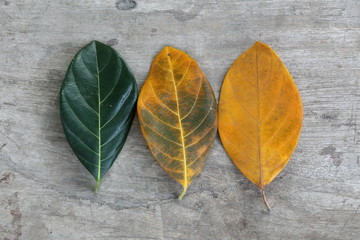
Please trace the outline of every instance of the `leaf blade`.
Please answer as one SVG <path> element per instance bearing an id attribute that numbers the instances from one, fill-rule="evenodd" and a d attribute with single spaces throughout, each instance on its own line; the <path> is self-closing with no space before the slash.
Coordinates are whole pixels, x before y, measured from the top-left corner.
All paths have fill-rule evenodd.
<path id="1" fill-rule="evenodd" d="M 96 185 L 95 189 L 97 189 L 102 178 L 111 167 L 122 148 L 126 140 L 135 112 L 135 107 L 137 96 L 137 87 L 135 79 L 131 70 L 126 63 L 115 50 L 108 46 L 97 41 L 92 41 L 81 49 L 76 55 L 69 66 L 60 93 L 60 113 L 64 131 L 69 143 L 75 154 L 88 171 L 92 174 L 96 181 Z"/>
<path id="2" fill-rule="evenodd" d="M 179 198 L 183 197 L 187 188 L 195 176 L 200 173 L 205 163 L 204 155 L 209 151 L 215 136 L 217 123 L 216 114 L 216 101 L 211 86 L 195 61 L 185 53 L 172 47 L 165 47 L 155 58 L 151 66 L 149 74 L 139 94 L 138 107 L 138 112 L 139 120 L 143 135 L 154 157 L 160 165 L 167 173 L 185 188 Z M 191 145 L 196 139 L 198 143 Z"/>
<path id="3" fill-rule="evenodd" d="M 299 138 L 302 122 L 302 105 L 299 93 L 289 72 L 277 54 L 268 45 L 257 42 L 236 59 L 226 75 L 221 90 L 219 104 L 219 131 L 220 137 L 226 151 L 239 170 L 252 182 L 258 187 L 263 190 L 284 168 L 294 151 Z"/>

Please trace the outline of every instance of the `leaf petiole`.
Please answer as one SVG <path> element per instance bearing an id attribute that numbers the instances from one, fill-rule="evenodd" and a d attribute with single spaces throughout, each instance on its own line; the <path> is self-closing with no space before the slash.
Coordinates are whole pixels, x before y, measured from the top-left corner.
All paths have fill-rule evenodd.
<path id="1" fill-rule="evenodd" d="M 188 186 L 187 186 L 183 188 L 183 192 L 181 194 L 178 198 L 180 200 L 183 198 L 186 193 L 186 192 L 188 188 Z"/>
<path id="2" fill-rule="evenodd" d="M 261 195 L 262 193 L 263 200 L 269 212 L 270 210 L 271 212 L 271 209 L 267 201 L 264 190 L 262 188 L 261 191 Z"/>
<path id="3" fill-rule="evenodd" d="M 100 180 L 96 180 L 96 183 L 94 189 L 94 193 L 96 194 L 100 186 L 100 181 L 102 180 L 98 179 Z"/>

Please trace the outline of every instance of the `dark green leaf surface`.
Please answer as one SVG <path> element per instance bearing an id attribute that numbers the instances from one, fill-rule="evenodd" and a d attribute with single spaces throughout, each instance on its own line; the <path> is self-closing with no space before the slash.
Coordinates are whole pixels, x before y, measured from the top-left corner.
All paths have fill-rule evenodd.
<path id="1" fill-rule="evenodd" d="M 106 45 L 96 41 L 92 41 L 78 52 L 69 67 L 61 89 L 60 109 L 62 122 L 66 136 L 73 150 L 80 161 L 96 179 L 96 190 L 98 187 L 101 179 L 111 167 L 122 148 L 125 142 L 133 120 L 138 92 L 136 82 L 132 72 L 125 62 L 114 49 Z"/>

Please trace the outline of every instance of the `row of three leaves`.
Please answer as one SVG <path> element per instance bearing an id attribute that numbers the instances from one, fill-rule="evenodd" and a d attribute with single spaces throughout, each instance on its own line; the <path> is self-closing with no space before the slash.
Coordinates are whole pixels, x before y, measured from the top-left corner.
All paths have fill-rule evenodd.
<path id="1" fill-rule="evenodd" d="M 300 131 L 302 119 L 302 106 L 298 91 L 288 71 L 275 52 L 264 44 L 257 42 L 237 59 L 227 73 L 221 90 L 218 111 L 213 91 L 208 81 L 196 62 L 188 54 L 171 47 L 166 47 L 155 57 L 146 80 L 138 97 L 137 85 L 131 70 L 114 49 L 99 42 L 93 41 L 80 50 L 70 65 L 61 90 L 61 117 L 66 136 L 77 157 L 96 179 L 96 191 L 102 178 L 112 165 L 123 146 L 128 134 L 135 112 L 136 101 L 139 120 L 143 135 L 153 155 L 163 169 L 183 186 L 183 191 L 179 198 L 183 197 L 194 177 L 200 173 L 205 164 L 205 158 L 213 143 L 218 125 L 221 140 L 228 154 L 235 164 L 248 179 L 261 189 L 265 201 L 264 189 L 285 166 L 296 146 Z"/>

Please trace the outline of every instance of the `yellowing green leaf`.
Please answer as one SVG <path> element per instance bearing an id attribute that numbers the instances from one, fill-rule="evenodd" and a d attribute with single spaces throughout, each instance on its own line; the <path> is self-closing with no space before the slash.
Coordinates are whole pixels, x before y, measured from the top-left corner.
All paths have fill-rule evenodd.
<path id="1" fill-rule="evenodd" d="M 179 199 L 183 197 L 188 187 L 196 175 L 200 173 L 205 164 L 205 156 L 211 147 L 215 137 L 217 128 L 216 109 L 216 101 L 211 86 L 203 73 L 197 64 L 190 56 L 183 52 L 171 47 L 165 47 L 155 58 L 153 62 L 148 76 L 141 90 L 138 101 L 138 115 L 143 135 L 146 140 L 153 155 L 162 168 L 173 178 L 183 186 L 184 190 Z"/>

